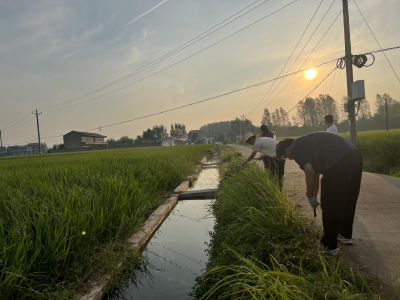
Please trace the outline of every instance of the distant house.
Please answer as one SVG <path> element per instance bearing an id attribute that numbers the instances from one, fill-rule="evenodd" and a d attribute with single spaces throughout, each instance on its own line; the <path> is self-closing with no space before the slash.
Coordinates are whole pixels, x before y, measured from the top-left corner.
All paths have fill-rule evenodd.
<path id="1" fill-rule="evenodd" d="M 64 143 L 65 149 L 90 148 L 89 147 L 93 148 L 107 145 L 107 143 L 104 139 L 108 137 L 99 134 L 86 132 L 72 131 L 63 136 Z"/>
<path id="2" fill-rule="evenodd" d="M 162 138 L 162 146 L 171 146 L 182 145 L 183 143 L 183 139 L 181 138 L 177 138 L 169 136 L 165 136 L 167 137 Z"/>
<path id="3" fill-rule="evenodd" d="M 9 146 L 7 149 L 7 153 L 10 155 L 25 155 L 32 154 L 32 148 L 28 146 L 24 145 L 18 145 L 14 146 Z"/>
<path id="4" fill-rule="evenodd" d="M 209 141 L 213 138 L 207 138 L 201 130 L 193 130 L 188 133 L 188 137 L 187 142 L 192 142 L 195 144 L 205 144 L 212 143 Z"/>
<path id="5" fill-rule="evenodd" d="M 30 147 L 32 151 L 32 154 L 40 154 L 40 150 L 39 143 L 30 143 L 26 146 L 29 147 Z"/>

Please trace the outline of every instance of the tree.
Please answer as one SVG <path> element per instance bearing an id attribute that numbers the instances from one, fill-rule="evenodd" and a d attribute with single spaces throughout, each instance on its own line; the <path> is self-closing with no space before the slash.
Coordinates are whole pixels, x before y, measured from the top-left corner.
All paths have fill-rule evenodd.
<path id="1" fill-rule="evenodd" d="M 44 153 L 48 151 L 48 147 L 46 143 L 41 143 L 41 152 Z"/>
<path id="2" fill-rule="evenodd" d="M 178 138 L 187 136 L 186 127 L 184 124 L 178 123 L 173 124 L 175 125 L 171 124 L 170 136 L 172 137 L 176 137 Z"/>
<path id="3" fill-rule="evenodd" d="M 126 145 L 127 144 L 133 144 L 134 140 L 133 139 L 128 137 L 129 136 L 122 136 L 117 142 L 117 144 L 122 144 Z"/>
<path id="4" fill-rule="evenodd" d="M 118 143 L 117 142 L 114 138 L 111 138 L 107 139 L 107 144 L 111 146 L 114 146 Z"/>
<path id="5" fill-rule="evenodd" d="M 143 141 L 143 137 L 141 135 L 137 135 L 137 136 L 134 142 L 137 143 L 142 143 Z"/>
<path id="6" fill-rule="evenodd" d="M 372 118 L 372 114 L 371 112 L 370 105 L 367 99 L 364 99 L 360 101 L 360 106 L 358 112 L 358 118 L 361 119 L 368 119 Z"/>
<path id="7" fill-rule="evenodd" d="M 265 107 L 264 112 L 262 118 L 261 124 L 264 124 L 268 126 L 271 126 L 272 122 L 271 124 L 271 115 L 268 109 L 266 108 Z"/>

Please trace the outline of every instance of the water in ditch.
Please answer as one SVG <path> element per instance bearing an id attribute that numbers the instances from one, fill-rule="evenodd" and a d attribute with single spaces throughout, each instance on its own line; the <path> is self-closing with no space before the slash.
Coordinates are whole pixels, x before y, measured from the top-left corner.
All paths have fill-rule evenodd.
<path id="1" fill-rule="evenodd" d="M 207 261 L 206 249 L 210 239 L 210 233 L 213 229 L 215 219 L 210 211 L 210 204 L 212 200 L 188 200 L 186 201 L 179 201 L 176 207 L 150 240 L 142 254 L 143 262 L 139 269 L 135 270 L 134 274 L 123 281 L 118 290 L 114 291 L 107 299 L 139 299 L 143 300 L 158 299 L 193 299 L 189 294 L 192 290 L 196 277 L 202 275 Z M 217 188 L 219 181 L 218 168 L 203 169 L 191 190 L 197 190 Z"/>

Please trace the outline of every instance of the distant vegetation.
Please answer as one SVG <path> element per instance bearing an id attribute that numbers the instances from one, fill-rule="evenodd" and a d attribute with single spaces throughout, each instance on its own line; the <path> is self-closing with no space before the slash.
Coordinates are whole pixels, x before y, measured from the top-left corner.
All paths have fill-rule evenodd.
<path id="1" fill-rule="evenodd" d="M 262 123 L 268 125 L 269 129 L 278 133 L 278 137 L 289 136 L 299 136 L 317 131 L 325 131 L 324 116 L 330 114 L 334 116 L 334 123 L 337 125 L 339 132 L 348 132 L 349 128 L 347 114 L 344 112 L 343 105 L 348 99 L 344 98 L 339 102 L 326 93 L 315 98 L 308 98 L 297 106 L 295 115 L 290 119 L 286 110 L 281 107 L 272 111 L 265 109 L 260 123 L 255 125 L 248 119 L 242 120 L 238 119 L 213 123 L 202 126 L 203 131 L 207 130 L 214 139 L 221 140 L 224 136 L 231 142 L 237 141 L 240 134 L 240 129 L 244 132 L 260 133 L 259 127 Z M 390 129 L 400 129 L 400 100 L 396 100 L 387 94 L 377 94 L 374 105 L 375 111 L 373 114 L 368 100 L 362 100 L 358 113 L 357 122 L 357 131 L 381 130 L 386 128 L 386 109 L 385 104 L 388 103 L 388 121 Z"/>
<path id="2" fill-rule="evenodd" d="M 188 147 L 163 147 L 87 152 L 28 157 L 21 159 L 11 157 L 0 160 L 0 299 L 72 299 L 73 291 L 91 275 L 105 269 L 110 265 L 116 265 L 119 256 L 113 252 L 123 249 L 123 240 L 141 225 L 144 220 L 186 176 L 194 172 L 195 167 L 202 157 L 213 152 L 211 144 Z"/>

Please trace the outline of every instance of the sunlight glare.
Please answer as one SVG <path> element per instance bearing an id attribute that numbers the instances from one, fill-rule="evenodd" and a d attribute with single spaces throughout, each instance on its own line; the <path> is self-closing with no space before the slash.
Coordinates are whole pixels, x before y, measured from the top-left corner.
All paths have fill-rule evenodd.
<path id="1" fill-rule="evenodd" d="M 305 78 L 309 80 L 311 80 L 315 78 L 317 73 L 318 72 L 314 69 L 308 69 L 305 73 Z"/>

